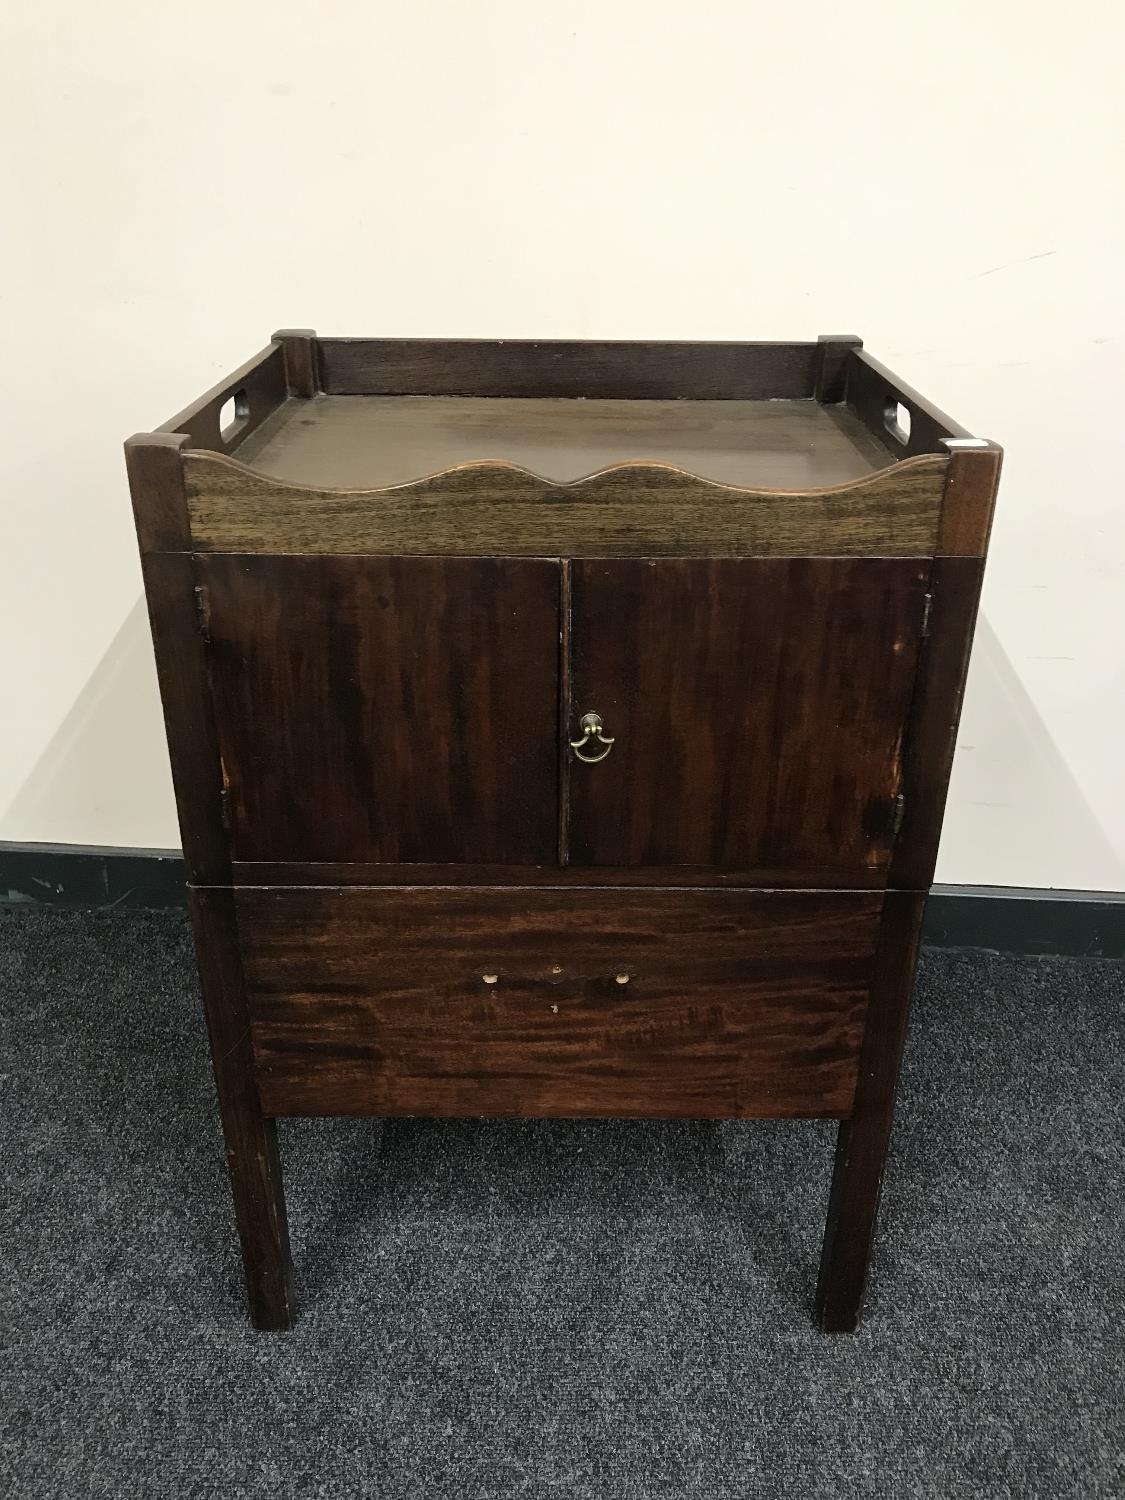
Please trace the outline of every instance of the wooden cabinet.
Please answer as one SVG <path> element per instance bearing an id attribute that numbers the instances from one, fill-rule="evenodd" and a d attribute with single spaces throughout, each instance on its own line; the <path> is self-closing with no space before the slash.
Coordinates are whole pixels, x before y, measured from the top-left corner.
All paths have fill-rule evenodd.
<path id="1" fill-rule="evenodd" d="M 254 1322 L 287 1327 L 293 1292 L 273 1119 L 288 1113 L 833 1118 L 841 1123 L 818 1303 L 825 1328 L 853 1328 L 859 1315 L 925 893 L 930 882 L 999 464 L 996 445 L 972 439 L 845 338 L 804 345 L 594 345 L 334 340 L 289 332 L 159 432 L 130 439 L 127 453 L 183 834 L 205 1003 Z"/>

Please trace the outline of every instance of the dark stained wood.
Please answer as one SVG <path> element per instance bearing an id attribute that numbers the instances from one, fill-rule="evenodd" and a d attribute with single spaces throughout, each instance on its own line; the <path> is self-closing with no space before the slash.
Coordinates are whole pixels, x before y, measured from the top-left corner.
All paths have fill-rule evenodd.
<path id="1" fill-rule="evenodd" d="M 232 891 L 189 889 L 189 899 L 204 1005 L 252 1319 L 258 1329 L 286 1329 L 291 1325 L 295 1305 L 287 1223 L 274 1120 L 263 1115 L 253 1075 L 250 1030 Z"/>
<path id="2" fill-rule="evenodd" d="M 818 1298 L 824 1328 L 856 1327 L 873 1237 L 926 889 L 932 877 L 1000 460 L 843 335 L 804 345 L 569 344 L 326 339 L 284 329 L 270 347 L 174 419 L 126 449 L 183 836 L 202 985 L 253 1317 L 259 1327 L 288 1327 L 294 1302 L 273 1115 L 285 1113 L 841 1118 Z M 579 764 L 568 749 L 584 711 L 599 711 L 615 748 L 600 765 Z M 896 401 L 911 413 L 906 445 L 887 426 Z M 235 395 L 238 430 L 220 435 L 219 410 Z"/>
<path id="3" fill-rule="evenodd" d="M 607 758 L 593 765 L 570 761 L 571 865 L 645 866 L 688 865 L 762 870 L 793 885 L 805 870 L 846 872 L 857 885 L 887 868 L 900 776 L 900 746 L 923 615 L 928 562 L 918 559 L 687 560 L 576 562 L 572 570 L 572 739 L 583 712 L 598 712 L 615 744 Z"/>
<path id="4" fill-rule="evenodd" d="M 132 439 L 125 450 L 142 552 L 142 566 L 169 746 L 185 862 L 189 880 L 214 883 L 230 881 L 230 854 L 222 817 L 222 779 L 217 736 L 208 687 L 191 556 L 183 551 L 150 549 L 180 546 L 188 535 L 180 456 L 186 438 L 181 435 L 156 434 Z M 198 964 L 251 1310 L 254 1325 L 264 1329 L 289 1327 L 293 1309 L 292 1282 L 284 1204 L 273 1122 L 262 1115 L 253 1079 L 248 1021 L 231 890 L 188 890 Z"/>
<path id="5" fill-rule="evenodd" d="M 889 872 L 889 885 L 924 890 L 933 879 L 983 576 L 983 559 L 968 557 L 940 557 L 933 562 L 930 581 L 931 605 L 927 638 L 921 653 L 906 737 L 904 761 L 904 814 Z"/>
<path id="6" fill-rule="evenodd" d="M 846 377 L 848 357 L 851 352 L 862 348 L 862 340 L 854 335 L 820 335 L 817 341 L 817 360 L 813 396 L 818 402 L 828 404 L 840 403 L 846 399 Z"/>
<path id="7" fill-rule="evenodd" d="M 557 856 L 558 563 L 538 559 L 213 557 L 199 559 L 199 576 L 207 596 L 210 642 L 208 650 L 237 858 L 243 860 L 554 862 Z"/>
<path id="8" fill-rule="evenodd" d="M 260 1092 L 273 1113 L 718 1117 L 840 1116 L 849 1113 L 881 900 L 876 894 L 443 890 L 242 890 L 237 893 Z"/>
<path id="9" fill-rule="evenodd" d="M 236 885 L 279 886 L 419 886 L 482 885 L 628 887 L 671 887 L 771 889 L 783 886 L 799 889 L 879 889 L 886 881 L 881 870 L 824 868 L 809 863 L 796 871 L 790 868 L 727 869 L 701 865 L 606 866 L 444 863 L 391 863 L 269 862 L 233 861 L 232 878 Z"/>
<path id="10" fill-rule="evenodd" d="M 854 1331 L 860 1316 L 893 1117 L 894 1097 L 904 1043 L 926 893 L 895 891 L 886 894 L 875 976 L 867 1012 L 852 1117 L 842 1123 L 839 1131 L 817 1295 L 818 1316 L 824 1331 Z"/>
<path id="11" fill-rule="evenodd" d="M 804 399 L 812 395 L 816 344 L 482 340 L 434 340 L 322 338 L 320 348 L 325 392 L 347 395 L 400 395 L 539 396 L 646 399 Z"/>
<path id="12" fill-rule="evenodd" d="M 937 551 L 943 555 L 983 557 L 987 551 L 1000 475 L 1002 451 L 996 443 L 971 441 L 975 446 L 961 446 L 957 439 L 944 445 L 951 456 L 943 501 Z"/>
<path id="13" fill-rule="evenodd" d="M 388 490 L 316 490 L 269 478 L 213 453 L 188 452 L 183 458 L 193 542 L 199 552 L 334 554 L 368 553 L 587 557 L 591 556 L 918 555 L 934 551 L 947 459 L 933 456 L 903 463 L 834 489 L 795 492 L 741 490 L 715 484 L 672 467 L 641 463 L 623 464 L 572 484 L 554 485 L 510 464 L 481 462 L 467 464 Z"/>
<path id="14" fill-rule="evenodd" d="M 191 545 L 189 520 L 184 482 L 182 455 L 189 441 L 183 434 L 169 433 L 136 434 L 126 441 L 124 450 L 139 549 L 143 556 L 154 551 L 189 551 Z"/>
<path id="15" fill-rule="evenodd" d="M 209 692 L 194 593 L 195 582 L 190 555 L 152 553 L 141 560 L 166 730 L 187 879 L 200 885 L 230 882 L 230 848 L 223 824 L 222 777 L 217 731 Z"/>
<path id="16" fill-rule="evenodd" d="M 558 724 L 561 735 L 572 720 L 570 660 L 571 646 L 571 563 L 568 558 L 560 561 L 559 600 L 559 650 L 558 661 L 559 711 Z M 569 840 L 570 818 L 569 789 L 569 758 L 560 742 L 558 758 L 558 867 L 566 867 L 569 863 Z"/>
<path id="17" fill-rule="evenodd" d="M 274 333 L 272 341 L 282 347 L 287 388 L 290 396 L 310 399 L 319 389 L 319 349 L 315 331 L 307 329 L 283 329 Z"/>
<path id="18" fill-rule="evenodd" d="M 187 435 L 190 449 L 210 449 L 222 454 L 236 453 L 241 445 L 288 397 L 284 356 L 281 346 L 272 343 L 257 355 L 216 385 L 197 401 L 162 425 L 160 431 Z M 222 435 L 220 419 L 223 408 L 232 397 L 244 411 L 237 429 L 229 438 Z"/>
<path id="19" fill-rule="evenodd" d="M 126 461 L 142 558 L 142 571 L 168 741 L 184 858 L 189 880 L 205 883 L 230 882 L 230 851 L 222 823 L 220 758 L 198 619 L 194 574 L 190 555 L 178 549 L 187 544 L 188 526 L 180 456 L 186 440 L 181 434 L 137 435 L 126 444 Z"/>
<path id="20" fill-rule="evenodd" d="M 849 355 L 846 368 L 846 402 L 873 434 L 889 442 L 895 457 L 910 458 L 943 451 L 942 443 L 945 438 L 966 438 L 971 435 L 866 352 L 860 348 Z M 911 424 L 909 439 L 904 445 L 891 435 L 887 423 L 887 413 L 899 402 L 910 412 Z"/>
<path id="21" fill-rule="evenodd" d="M 891 465 L 899 457 L 844 406 L 823 407 L 814 401 L 653 401 L 451 397 L 351 397 L 322 395 L 313 401 L 285 403 L 239 450 L 238 461 L 264 475 L 314 489 L 384 489 L 413 482 L 466 463 L 506 463 L 521 468 L 554 485 L 565 485 L 624 463 L 668 464 L 716 484 L 755 489 L 809 490 L 849 483 Z"/>

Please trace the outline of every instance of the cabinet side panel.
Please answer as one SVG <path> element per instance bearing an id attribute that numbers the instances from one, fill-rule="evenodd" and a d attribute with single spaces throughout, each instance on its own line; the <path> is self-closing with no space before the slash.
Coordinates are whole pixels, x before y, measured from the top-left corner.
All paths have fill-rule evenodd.
<path id="1" fill-rule="evenodd" d="M 919 663 L 906 741 L 904 761 L 904 814 L 891 862 L 888 884 L 899 888 L 926 889 L 933 880 L 985 563 L 978 557 L 939 557 L 934 560 L 930 582 L 931 604 L 928 636 Z"/>
<path id="2" fill-rule="evenodd" d="M 998 444 L 974 439 L 945 442 L 950 457 L 943 498 L 938 547 L 930 579 L 931 605 L 927 635 L 921 650 L 906 739 L 904 770 L 904 815 L 893 855 L 888 883 L 897 888 L 927 889 L 933 879 L 965 685 L 1003 456 Z"/>
<path id="3" fill-rule="evenodd" d="M 951 437 L 964 439 L 970 436 L 965 430 L 905 383 L 863 349 L 855 349 L 847 358 L 845 373 L 847 403 L 874 435 L 885 441 L 891 441 L 901 448 L 901 457 L 909 457 L 944 451 L 944 440 Z M 900 405 L 905 408 L 909 419 L 909 431 L 905 434 L 895 421 L 896 408 Z"/>
<path id="4" fill-rule="evenodd" d="M 149 554 L 142 562 L 187 878 L 191 884 L 223 884 L 231 880 L 229 839 L 223 824 L 221 763 L 195 602 L 192 560 L 188 554 Z"/>
<path id="5" fill-rule="evenodd" d="M 142 561 L 143 575 L 187 875 L 191 883 L 220 883 L 230 881 L 230 849 L 222 815 L 222 779 L 218 742 L 208 681 L 190 545 L 181 456 L 187 439 L 178 433 L 134 436 L 126 445 L 126 459 Z"/>
<path id="6" fill-rule="evenodd" d="M 287 398 L 285 358 L 281 346 L 272 342 L 265 349 L 163 425 L 161 431 L 185 436 L 191 448 L 212 450 L 219 454 L 236 453 L 239 445 L 269 418 Z M 230 425 L 224 427 L 224 421 L 231 418 Z"/>

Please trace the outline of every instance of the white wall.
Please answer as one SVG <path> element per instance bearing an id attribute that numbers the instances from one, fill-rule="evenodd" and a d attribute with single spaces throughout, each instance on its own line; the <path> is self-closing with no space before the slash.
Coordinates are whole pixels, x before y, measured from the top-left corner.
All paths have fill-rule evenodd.
<path id="1" fill-rule="evenodd" d="M 287 325 L 336 334 L 808 339 L 820 332 L 858 331 L 874 353 L 974 431 L 1005 443 L 1008 459 L 938 878 L 945 881 L 1118 888 L 1124 867 L 1122 632 L 1125 450 L 1121 171 L 1125 142 L 1125 18 L 1117 0 L 843 4 L 813 0 L 796 7 L 575 0 L 557 7 L 510 0 L 372 5 L 369 0 L 79 4 L 46 1 L 9 18 L 2 60 L 2 404 L 4 727 L 0 740 L 0 838 L 167 847 L 178 842 L 119 443 L 158 423 Z"/>

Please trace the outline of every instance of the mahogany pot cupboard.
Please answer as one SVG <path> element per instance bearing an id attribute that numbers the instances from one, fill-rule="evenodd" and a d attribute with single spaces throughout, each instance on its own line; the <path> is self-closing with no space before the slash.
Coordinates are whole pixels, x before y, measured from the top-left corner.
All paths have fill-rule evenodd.
<path id="1" fill-rule="evenodd" d="M 286 330 L 236 373 L 157 431 L 130 438 L 126 451 L 187 869 L 191 912 L 252 1318 L 258 1328 L 287 1328 L 295 1308 L 275 1120 L 286 1115 L 830 1118 L 840 1122 L 817 1301 L 823 1328 L 853 1330 L 861 1308 L 926 894 L 931 882 L 1001 458 L 997 445 L 971 437 L 844 336 L 791 344 L 497 342 L 339 339 Z"/>

